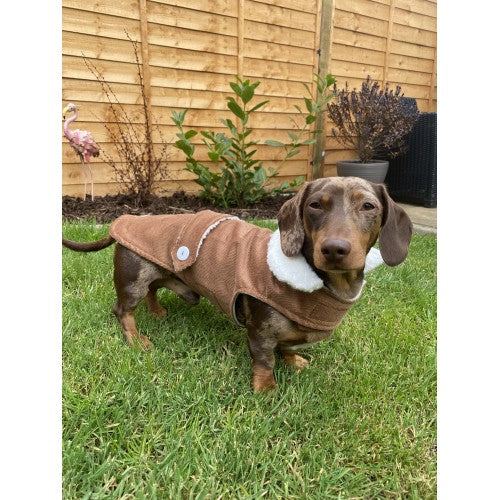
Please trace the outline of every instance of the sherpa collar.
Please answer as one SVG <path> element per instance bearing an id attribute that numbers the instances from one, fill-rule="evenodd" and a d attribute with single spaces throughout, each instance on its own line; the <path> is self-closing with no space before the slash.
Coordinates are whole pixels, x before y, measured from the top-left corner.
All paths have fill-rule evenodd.
<path id="1" fill-rule="evenodd" d="M 267 253 L 267 263 L 272 273 L 278 280 L 287 284 L 293 288 L 302 291 L 310 293 L 323 288 L 324 284 L 322 279 L 317 275 L 301 253 L 293 257 L 289 257 L 284 254 L 281 247 L 280 233 L 278 228 L 272 235 L 269 241 Z M 383 261 L 379 250 L 372 247 L 367 256 L 364 272 L 366 273 L 378 267 Z"/>

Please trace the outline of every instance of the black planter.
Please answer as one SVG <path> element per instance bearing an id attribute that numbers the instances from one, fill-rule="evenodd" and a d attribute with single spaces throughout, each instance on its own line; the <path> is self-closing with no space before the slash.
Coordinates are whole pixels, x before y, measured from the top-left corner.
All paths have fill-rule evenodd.
<path id="1" fill-rule="evenodd" d="M 418 120 L 408 138 L 408 149 L 405 154 L 389 161 L 389 169 L 385 181 L 392 198 L 397 201 L 415 204 L 434 209 L 437 205 L 437 113 L 421 113 Z"/>
<path id="2" fill-rule="evenodd" d="M 389 165 L 389 161 L 379 160 L 374 160 L 368 163 L 363 163 L 359 160 L 342 160 L 337 162 L 337 175 L 344 177 L 359 177 L 375 183 L 383 183 L 387 173 Z"/>

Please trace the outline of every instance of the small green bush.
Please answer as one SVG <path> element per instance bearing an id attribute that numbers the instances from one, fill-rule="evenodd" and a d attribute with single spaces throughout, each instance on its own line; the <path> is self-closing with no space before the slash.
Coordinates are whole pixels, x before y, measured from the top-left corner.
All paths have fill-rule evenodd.
<path id="1" fill-rule="evenodd" d="M 201 196 L 215 205 L 225 208 L 250 206 L 269 195 L 280 193 L 300 185 L 304 179 L 303 175 L 290 182 L 284 182 L 278 186 L 269 188 L 272 179 L 277 176 L 278 170 L 271 168 L 266 169 L 261 161 L 254 159 L 258 142 L 250 139 L 253 129 L 247 127 L 250 115 L 269 102 L 262 101 L 254 105 L 249 104 L 254 97 L 255 90 L 261 82 L 252 82 L 236 77 L 236 81 L 229 84 L 239 100 L 239 102 L 232 96 L 227 97 L 227 106 L 234 116 L 236 124 L 230 119 L 221 119 L 222 124 L 229 130 L 229 135 L 207 131 L 201 131 L 204 144 L 209 148 L 208 156 L 212 163 L 218 164 L 222 163 L 220 171 L 212 172 L 208 166 L 194 158 L 195 147 L 190 140 L 198 133 L 194 130 L 184 131 L 183 124 L 187 110 L 172 113 L 172 119 L 179 130 L 178 139 L 174 145 L 186 154 L 186 168 L 197 176 L 196 182 L 202 187 Z M 321 97 L 315 102 L 309 89 L 312 98 L 304 98 L 307 114 L 297 107 L 304 120 L 304 126 L 296 133 L 289 133 L 291 142 L 287 144 L 277 141 L 266 141 L 267 145 L 283 147 L 286 155 L 280 164 L 299 153 L 299 146 L 315 143 L 315 139 L 306 128 L 315 121 L 318 111 L 324 107 L 333 94 L 327 94 L 327 88 L 336 81 L 328 74 L 326 78 L 317 80 L 322 86 Z"/>

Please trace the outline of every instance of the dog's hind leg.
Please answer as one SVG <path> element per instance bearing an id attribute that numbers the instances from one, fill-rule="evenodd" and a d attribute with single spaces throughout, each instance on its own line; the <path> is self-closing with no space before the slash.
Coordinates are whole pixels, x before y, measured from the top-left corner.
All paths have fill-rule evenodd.
<path id="1" fill-rule="evenodd" d="M 157 317 L 162 317 L 166 316 L 168 312 L 166 308 L 161 305 L 158 300 L 157 293 L 157 289 L 164 287 L 164 280 L 157 280 L 149 285 L 149 289 L 145 298 L 148 309 L 152 316 Z"/>
<path id="2" fill-rule="evenodd" d="M 156 291 L 149 290 L 151 284 L 165 277 L 165 270 L 118 244 L 116 248 L 114 259 L 114 282 L 117 295 L 117 301 L 113 310 L 122 328 L 124 337 L 129 345 L 141 345 L 147 349 L 151 349 L 151 343 L 146 337 L 138 334 L 134 316 L 135 309 L 142 299 L 146 298 L 148 306 L 156 305 L 161 308 L 156 298 Z"/>
<path id="3" fill-rule="evenodd" d="M 200 295 L 187 286 L 187 285 L 175 276 L 171 276 L 165 280 L 163 286 L 173 291 L 177 294 L 190 305 L 197 305 L 200 300 Z"/>

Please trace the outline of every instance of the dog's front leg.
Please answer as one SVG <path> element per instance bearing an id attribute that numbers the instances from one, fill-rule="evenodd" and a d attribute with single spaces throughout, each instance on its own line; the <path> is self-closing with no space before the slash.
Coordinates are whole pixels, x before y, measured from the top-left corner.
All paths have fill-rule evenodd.
<path id="1" fill-rule="evenodd" d="M 247 327 L 248 335 L 248 343 L 251 357 L 252 369 L 252 386 L 254 391 L 257 392 L 276 388 L 276 384 L 273 373 L 273 369 L 275 364 L 275 359 L 274 350 L 277 345 L 277 341 L 271 338 L 251 325 Z"/>

